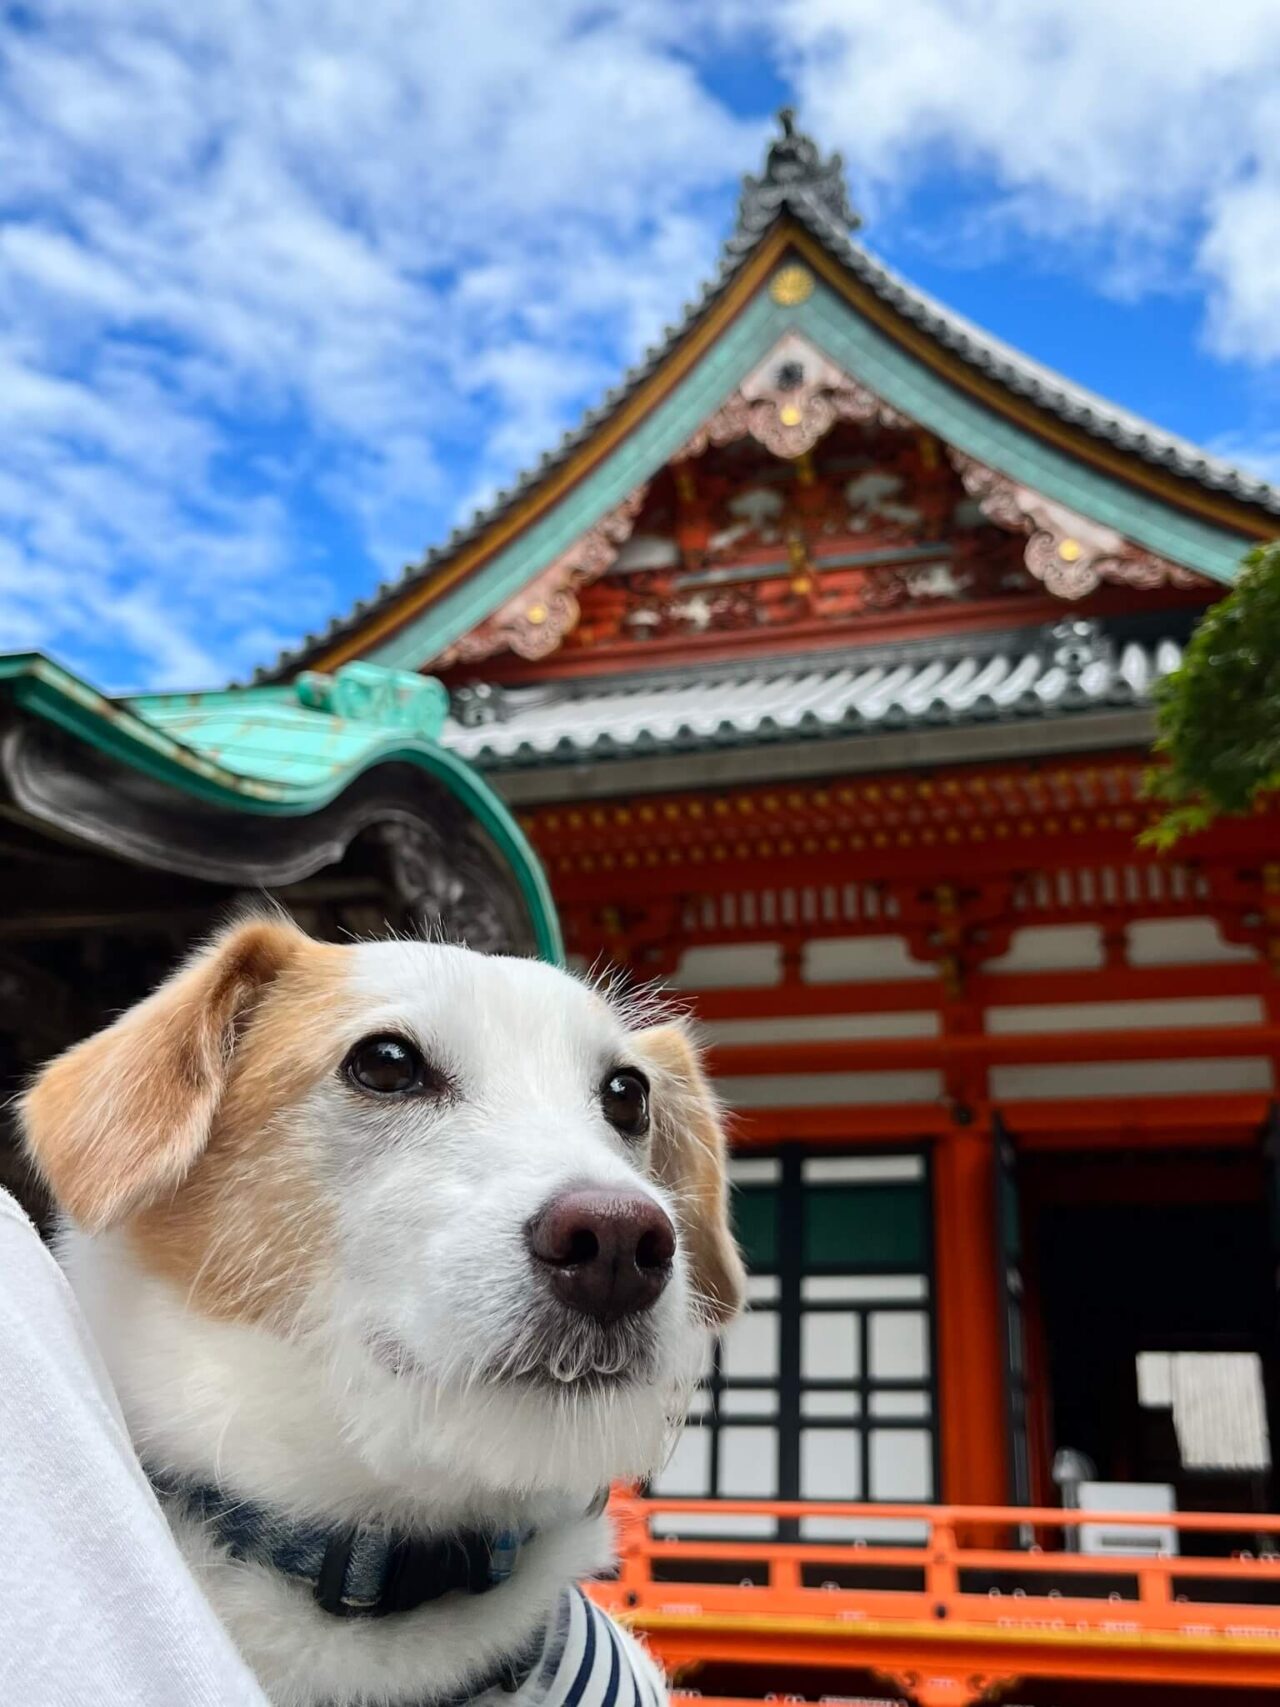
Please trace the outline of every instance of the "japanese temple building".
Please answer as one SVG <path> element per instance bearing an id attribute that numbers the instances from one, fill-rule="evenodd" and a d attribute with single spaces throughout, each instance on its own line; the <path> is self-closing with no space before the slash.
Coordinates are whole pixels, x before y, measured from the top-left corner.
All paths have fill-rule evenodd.
<path id="1" fill-rule="evenodd" d="M 727 1334 L 687 1430 L 647 1501 L 623 1505 L 625 1566 L 603 1593 L 706 1695 L 872 1696 L 946 1707 L 995 1693 L 1031 1704 L 1280 1698 L 1280 1494 L 1269 1442 L 1280 1437 L 1276 1069 L 1280 1054 L 1280 819 L 1270 812 L 1223 823 L 1162 858 L 1142 843 L 1154 689 L 1252 544 L 1280 535 L 1280 492 L 1078 388 L 914 290 L 857 242 L 841 166 L 784 119 L 760 177 L 748 177 L 718 273 L 659 347 L 531 473 L 448 542 L 243 690 L 131 702 L 126 714 L 154 734 L 233 770 L 296 742 L 320 765 L 336 732 L 358 730 L 362 679 L 405 694 L 425 675 L 448 689 L 432 747 L 485 779 L 541 859 L 573 963 L 607 962 L 678 987 L 701 1024 L 733 1125 L 737 1223 L 751 1262 L 751 1312 Z M 1069 1512 L 1079 1497 L 1149 1514 L 1081 1524 Z"/>

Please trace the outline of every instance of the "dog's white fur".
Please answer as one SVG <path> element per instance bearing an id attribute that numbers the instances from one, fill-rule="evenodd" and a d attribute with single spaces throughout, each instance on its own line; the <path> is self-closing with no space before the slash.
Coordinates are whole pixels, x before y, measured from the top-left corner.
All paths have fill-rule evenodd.
<path id="1" fill-rule="evenodd" d="M 722 1136 L 693 1052 L 678 1028 L 643 1029 L 595 989 L 551 967 L 419 942 L 321 946 L 275 919 L 235 926 L 137 1010 L 49 1067 L 23 1103 L 29 1150 L 78 1226 L 64 1234 L 63 1254 L 145 1461 L 310 1520 L 384 1522 L 437 1532 L 489 1524 L 538 1530 L 512 1580 L 480 1598 L 455 1596 L 385 1620 L 339 1620 L 321 1612 L 297 1583 L 230 1556 L 186 1519 L 173 1520 L 184 1551 L 271 1699 L 281 1705 L 407 1703 L 450 1692 L 514 1651 L 544 1622 L 567 1585 L 602 1568 L 611 1550 L 605 1520 L 585 1513 L 604 1484 L 649 1473 L 663 1461 L 706 1352 L 709 1330 L 738 1307 L 742 1272 L 725 1224 Z M 640 1189 L 666 1209 L 679 1233 L 670 1281 L 651 1310 L 618 1333 L 584 1327 L 539 1286 L 524 1229 L 557 1192 L 579 1185 Z M 382 1032 L 412 1039 L 449 1090 L 402 1100 L 363 1095 L 340 1070 L 355 1041 Z M 616 1066 L 639 1066 L 651 1080 L 654 1134 L 638 1143 L 619 1137 L 602 1116 L 598 1088 Z"/>

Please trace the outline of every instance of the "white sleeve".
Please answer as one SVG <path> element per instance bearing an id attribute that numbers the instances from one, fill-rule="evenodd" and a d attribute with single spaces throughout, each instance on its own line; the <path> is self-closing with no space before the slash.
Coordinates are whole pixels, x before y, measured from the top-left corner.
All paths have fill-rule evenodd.
<path id="1" fill-rule="evenodd" d="M 0 1189 L 0 1632 L 0 1702 L 48 1707 L 265 1707 L 266 1700 L 185 1566 L 129 1441 L 118 1403 L 65 1277 L 12 1197 Z"/>

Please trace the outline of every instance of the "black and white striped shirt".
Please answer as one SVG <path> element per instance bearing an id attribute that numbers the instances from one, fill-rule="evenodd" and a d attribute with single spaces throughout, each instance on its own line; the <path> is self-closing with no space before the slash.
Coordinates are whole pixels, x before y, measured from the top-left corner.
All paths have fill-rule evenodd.
<path id="1" fill-rule="evenodd" d="M 640 1653 L 608 1615 L 576 1587 L 565 1591 L 541 1659 L 519 1696 L 522 1701 L 542 1707 L 667 1707 L 668 1697 L 655 1664 Z"/>

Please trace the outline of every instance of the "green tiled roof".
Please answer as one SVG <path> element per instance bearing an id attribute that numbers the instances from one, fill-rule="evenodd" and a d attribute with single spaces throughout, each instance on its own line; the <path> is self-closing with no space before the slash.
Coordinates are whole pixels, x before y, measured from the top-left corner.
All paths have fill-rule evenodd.
<path id="1" fill-rule="evenodd" d="M 433 753 L 448 710 L 447 694 L 438 681 L 354 663 L 331 677 L 308 674 L 286 687 L 262 687 L 193 694 L 137 696 L 126 704 L 150 726 L 244 781 L 269 784 L 277 792 L 328 793 L 336 779 L 346 779 L 381 759 L 402 755 L 408 746 L 426 745 Z"/>

